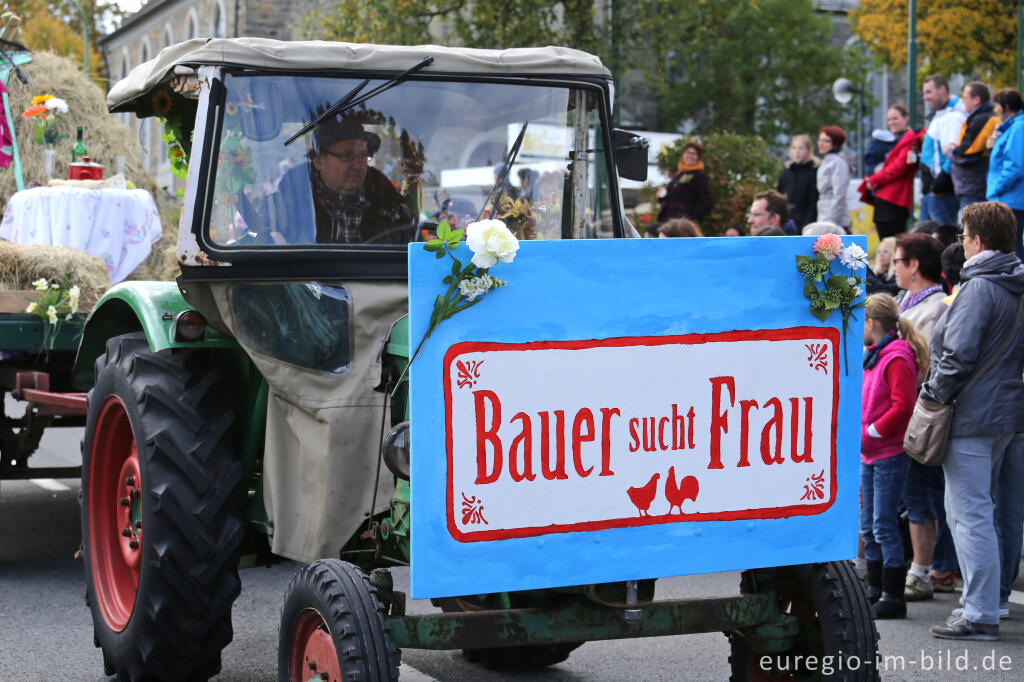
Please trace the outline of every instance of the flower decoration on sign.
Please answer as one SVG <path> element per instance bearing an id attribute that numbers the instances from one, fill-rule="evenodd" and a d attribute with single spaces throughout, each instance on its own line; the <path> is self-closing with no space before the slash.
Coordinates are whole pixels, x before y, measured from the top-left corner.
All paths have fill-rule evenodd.
<path id="1" fill-rule="evenodd" d="M 43 348 L 52 349 L 61 326 L 63 322 L 72 320 L 76 316 L 84 316 L 79 312 L 80 296 L 80 287 L 76 285 L 68 286 L 73 275 L 68 271 L 60 281 L 52 281 L 42 278 L 32 282 L 33 287 L 39 294 L 35 300 L 31 300 L 25 310 L 26 313 L 38 315 L 45 323 L 44 331 Z"/>
<path id="2" fill-rule="evenodd" d="M 843 329 L 843 352 L 845 371 L 848 375 L 846 339 L 850 318 L 855 319 L 853 311 L 864 306 L 862 280 L 858 273 L 867 266 L 867 255 L 862 248 L 856 245 L 844 246 L 840 237 L 834 234 L 823 234 L 813 244 L 814 256 L 796 255 L 796 267 L 805 280 L 803 295 L 810 300 L 810 313 L 823 322 L 837 309 L 841 314 Z M 837 258 L 840 266 L 850 272 L 834 272 L 833 267 Z"/>
<path id="3" fill-rule="evenodd" d="M 51 149 L 59 142 L 69 136 L 60 130 L 58 115 L 68 113 L 69 109 L 66 101 L 49 94 L 34 96 L 30 107 L 21 113 L 24 118 L 38 118 L 35 128 L 33 140 L 38 144 Z"/>
<path id="4" fill-rule="evenodd" d="M 452 262 L 450 273 L 441 280 L 447 287 L 445 293 L 437 296 L 425 333 L 396 383 L 400 383 L 424 343 L 441 322 L 478 303 L 486 293 L 507 283 L 490 275 L 488 271 L 499 262 L 512 262 L 519 248 L 519 241 L 501 220 L 483 220 L 469 224 L 465 230 L 451 228 L 445 218 L 437 227 L 437 237 L 423 244 L 426 251 L 435 253 L 437 259 L 442 260 L 447 256 Z M 469 263 L 463 264 L 454 254 L 465 234 L 466 243 L 473 255 Z"/>

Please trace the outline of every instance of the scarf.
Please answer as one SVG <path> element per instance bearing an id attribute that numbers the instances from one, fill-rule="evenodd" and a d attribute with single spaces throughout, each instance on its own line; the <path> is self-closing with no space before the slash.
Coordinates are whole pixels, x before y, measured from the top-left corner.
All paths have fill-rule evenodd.
<path id="1" fill-rule="evenodd" d="M 704 165 L 702 161 L 698 161 L 696 164 L 688 165 L 685 164 L 680 160 L 677 165 L 677 170 L 682 173 L 698 171 L 699 170 L 704 170 Z"/>
<path id="2" fill-rule="evenodd" d="M 899 312 L 902 313 L 911 308 L 928 296 L 936 292 L 943 292 L 943 287 L 937 284 L 915 293 L 908 293 L 899 303 Z"/>
<path id="3" fill-rule="evenodd" d="M 896 328 L 890 330 L 875 344 L 867 348 L 863 361 L 863 369 L 869 369 L 873 368 L 879 359 L 882 349 L 898 337 Z"/>

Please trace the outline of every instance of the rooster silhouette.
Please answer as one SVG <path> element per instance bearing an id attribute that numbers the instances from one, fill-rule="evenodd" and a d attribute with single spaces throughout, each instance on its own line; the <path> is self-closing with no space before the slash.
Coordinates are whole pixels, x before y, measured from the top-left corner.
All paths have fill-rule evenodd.
<path id="1" fill-rule="evenodd" d="M 628 487 L 627 493 L 632 502 L 637 507 L 641 517 L 648 515 L 647 512 L 656 495 L 657 489 L 657 481 L 661 475 L 656 473 L 652 477 L 643 487 Z"/>
<path id="2" fill-rule="evenodd" d="M 685 476 L 677 487 L 675 475 L 674 467 L 670 467 L 666 483 L 665 494 L 666 498 L 670 503 L 670 507 L 668 513 L 671 514 L 673 508 L 678 507 L 680 515 L 682 513 L 681 504 L 688 499 L 696 501 L 699 490 L 698 479 L 693 476 Z"/>

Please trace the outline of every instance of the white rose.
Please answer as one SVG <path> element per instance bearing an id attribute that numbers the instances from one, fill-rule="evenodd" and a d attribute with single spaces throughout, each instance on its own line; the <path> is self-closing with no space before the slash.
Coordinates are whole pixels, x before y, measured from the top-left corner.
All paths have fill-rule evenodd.
<path id="1" fill-rule="evenodd" d="M 48 110 L 56 110 L 61 113 L 68 113 L 69 109 L 65 100 L 54 97 L 46 101 L 45 105 Z"/>
<path id="2" fill-rule="evenodd" d="M 472 262 L 475 266 L 482 268 L 491 268 L 499 259 L 503 262 L 512 262 L 519 247 L 518 241 L 502 221 L 493 219 L 475 222 L 468 225 L 466 229 L 466 235 L 467 245 L 473 253 Z"/>

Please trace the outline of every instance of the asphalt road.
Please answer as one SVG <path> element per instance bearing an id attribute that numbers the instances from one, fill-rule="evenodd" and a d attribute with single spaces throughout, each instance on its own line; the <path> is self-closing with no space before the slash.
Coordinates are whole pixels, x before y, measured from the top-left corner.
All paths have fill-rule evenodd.
<path id="1" fill-rule="evenodd" d="M 80 540 L 77 480 L 0 482 L 0 680 L 104 680 L 101 656 L 93 644 L 91 619 L 85 603 L 82 567 L 75 556 Z M 728 678 L 728 642 L 718 633 L 695 636 L 587 643 L 564 663 L 537 674 L 492 673 L 464 661 L 459 652 L 404 651 L 402 677 L 414 682 L 432 679 L 444 681 L 541 680 L 564 682 L 587 680 L 719 680 Z M 1016 595 L 1009 620 L 1002 622 L 1000 642 L 946 642 L 930 637 L 927 626 L 941 621 L 956 604 L 956 593 L 913 605 L 907 620 L 880 622 L 882 679 L 986 680 L 991 679 L 1024 680 L 1024 601 L 1024 595 Z M 299 564 L 285 560 L 272 566 L 242 569 L 243 591 L 234 608 L 234 640 L 223 652 L 223 671 L 216 680 L 275 681 L 278 624 L 285 587 Z M 738 584 L 738 573 L 670 578 L 658 582 L 658 597 L 675 598 L 735 594 Z M 34 465 L 77 465 L 81 429 L 48 431 Z M 408 571 L 395 571 L 396 589 L 408 589 Z M 410 612 L 433 612 L 429 602 L 409 603 Z"/>

